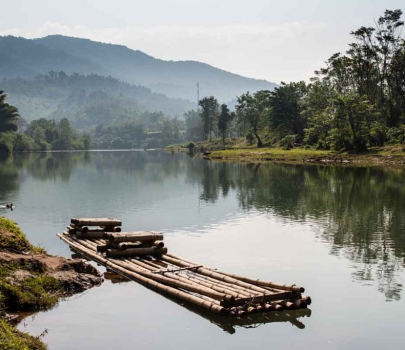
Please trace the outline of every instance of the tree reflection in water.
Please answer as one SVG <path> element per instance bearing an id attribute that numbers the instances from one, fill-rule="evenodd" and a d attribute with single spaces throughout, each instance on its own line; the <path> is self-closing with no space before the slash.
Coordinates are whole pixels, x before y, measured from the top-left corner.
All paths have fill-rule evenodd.
<path id="1" fill-rule="evenodd" d="M 405 246 L 405 175 L 404 170 L 369 167 L 349 167 L 282 164 L 249 164 L 205 163 L 200 172 L 203 176 L 200 181 L 203 189 L 200 199 L 209 202 L 215 202 L 220 194 L 226 195 L 230 188 L 234 188 L 241 207 L 246 210 L 254 209 L 271 213 L 279 217 L 296 221 L 314 221 L 320 226 L 320 238 L 331 244 L 331 254 L 344 257 L 354 262 L 355 271 L 352 276 L 359 281 L 377 281 L 379 291 L 385 294 L 387 300 L 399 300 L 403 286 L 399 281 L 399 275 L 404 266 Z M 193 172 L 192 177 L 199 176 Z"/>

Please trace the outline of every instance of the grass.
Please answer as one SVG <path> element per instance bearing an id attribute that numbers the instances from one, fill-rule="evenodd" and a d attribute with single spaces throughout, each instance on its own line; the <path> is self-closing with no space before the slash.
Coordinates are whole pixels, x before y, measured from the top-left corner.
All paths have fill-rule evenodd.
<path id="1" fill-rule="evenodd" d="M 40 337 L 33 337 L 26 333 L 21 332 L 0 317 L 0 349 L 9 350 L 33 350 L 31 349 L 43 350 L 47 349 L 46 345 L 41 342 Z"/>
<path id="2" fill-rule="evenodd" d="M 260 159 L 265 160 L 269 158 L 272 159 L 282 159 L 291 160 L 295 159 L 299 160 L 305 158 L 328 156 L 336 154 L 330 151 L 325 151 L 309 149 L 296 148 L 289 150 L 285 150 L 278 148 L 244 148 L 242 149 L 230 149 L 224 150 L 212 151 L 210 155 L 212 159 L 218 158 L 235 159 L 239 159 L 245 157 L 260 160 Z"/>
<path id="3" fill-rule="evenodd" d="M 30 252 L 42 254 L 45 254 L 45 250 L 41 248 L 31 245 L 24 234 L 15 222 L 3 217 L 0 217 L 0 251 L 5 251 L 17 253 L 23 253 Z"/>
<path id="4" fill-rule="evenodd" d="M 16 253 L 10 259 L 10 254 L 6 254 L 3 258 L 0 265 L 0 349 L 46 349 L 46 346 L 41 342 L 40 337 L 33 337 L 25 333 L 19 331 L 14 327 L 6 322 L 2 316 L 5 312 L 16 311 L 24 311 L 46 309 L 53 307 L 57 303 L 59 298 L 62 294 L 63 288 L 62 282 L 58 281 L 56 278 L 45 275 L 46 269 L 46 265 L 39 261 L 25 254 L 30 253 L 41 254 L 46 255 L 45 250 L 31 245 L 24 234 L 15 222 L 0 216 L 0 251 L 7 253 Z M 16 278 L 15 274 L 21 272 L 24 277 Z M 21 253 L 25 253 L 22 257 Z"/>

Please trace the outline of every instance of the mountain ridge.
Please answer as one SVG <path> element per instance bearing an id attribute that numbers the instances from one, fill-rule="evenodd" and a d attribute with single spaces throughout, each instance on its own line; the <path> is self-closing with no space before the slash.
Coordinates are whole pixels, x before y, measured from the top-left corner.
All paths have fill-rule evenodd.
<path id="1" fill-rule="evenodd" d="M 69 74 L 75 73 L 84 74 L 97 74 L 107 76 L 111 76 L 128 83 L 145 86 L 155 92 L 161 93 L 171 97 L 187 99 L 194 102 L 197 96 L 196 89 L 197 81 L 200 85 L 201 97 L 212 95 L 216 97 L 221 101 L 226 102 L 247 91 L 253 92 L 264 89 L 272 89 L 277 85 L 268 81 L 244 77 L 213 66 L 206 63 L 191 60 L 179 61 L 170 60 L 168 61 L 153 57 L 139 50 L 133 50 L 126 46 L 99 42 L 88 39 L 71 37 L 60 35 L 52 35 L 41 38 L 33 39 L 20 38 L 9 36 L 0 38 L 0 78 L 31 77 L 37 74 L 45 74 L 51 71 L 63 71 Z"/>

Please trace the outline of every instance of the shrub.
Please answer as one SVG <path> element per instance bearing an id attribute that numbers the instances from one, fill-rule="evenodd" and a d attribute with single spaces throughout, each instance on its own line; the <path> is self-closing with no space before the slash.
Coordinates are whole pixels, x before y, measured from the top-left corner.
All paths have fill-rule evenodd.
<path id="1" fill-rule="evenodd" d="M 280 145 L 282 149 L 287 150 L 294 148 L 294 144 L 297 138 L 297 135 L 288 135 L 281 139 L 280 141 Z"/>

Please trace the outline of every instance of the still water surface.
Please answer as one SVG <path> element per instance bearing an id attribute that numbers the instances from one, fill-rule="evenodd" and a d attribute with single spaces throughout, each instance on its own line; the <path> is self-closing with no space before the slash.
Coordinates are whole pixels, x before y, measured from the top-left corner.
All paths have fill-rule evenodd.
<path id="1" fill-rule="evenodd" d="M 21 329 L 37 335 L 48 329 L 44 339 L 51 349 L 253 349 L 273 348 L 320 349 L 382 349 L 400 348 L 403 344 L 405 228 L 405 171 L 392 169 L 278 164 L 252 164 L 218 163 L 160 152 L 114 152 L 62 153 L 19 155 L 0 163 L 0 202 L 12 202 L 16 204 L 15 210 L 0 213 L 18 222 L 31 241 L 46 248 L 50 253 L 71 257 L 70 249 L 54 235 L 63 231 L 71 217 L 116 217 L 122 219 L 124 230 L 159 230 L 165 232 L 165 240 L 170 252 L 207 265 L 238 274 L 284 283 L 302 285 L 313 300 L 310 311 L 287 312 L 229 321 L 177 303 L 134 282 L 120 282 L 106 279 L 104 284 L 60 303 L 56 308 L 28 318 L 20 325 Z"/>

